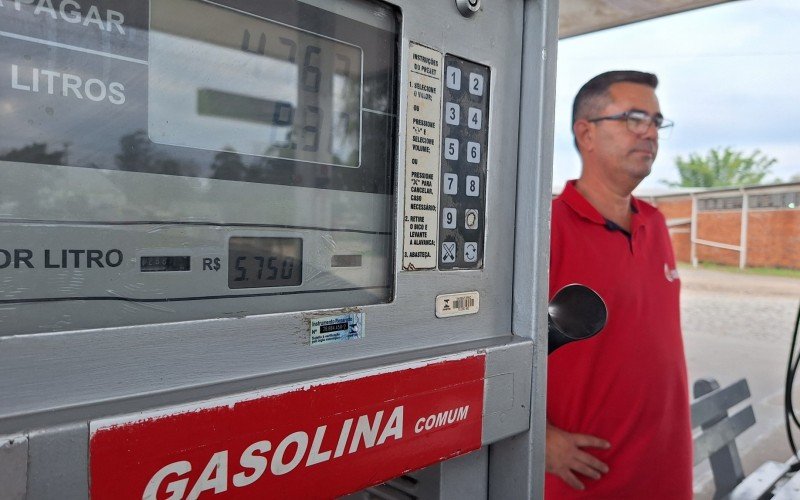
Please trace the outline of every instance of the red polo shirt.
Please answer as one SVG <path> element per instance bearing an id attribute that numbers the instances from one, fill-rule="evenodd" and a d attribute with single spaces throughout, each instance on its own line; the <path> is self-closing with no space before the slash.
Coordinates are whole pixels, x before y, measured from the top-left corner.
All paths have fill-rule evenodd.
<path id="1" fill-rule="evenodd" d="M 586 491 L 575 491 L 554 474 L 547 474 L 545 492 L 548 499 L 574 498 L 609 499 L 692 499 L 692 445 L 687 377 L 679 314 L 679 287 L 672 247 L 663 215 L 647 203 L 634 199 L 630 236 L 608 221 L 574 188 L 575 181 L 570 181 L 552 206 L 550 297 L 566 284 L 583 283 L 602 295 L 608 309 L 607 327 L 593 338 L 561 347 L 548 358 L 547 416 L 551 424 L 570 432 L 593 435 L 611 442 L 610 450 L 586 449 L 607 464 L 610 470 L 599 481 L 580 476 L 586 486 Z"/>

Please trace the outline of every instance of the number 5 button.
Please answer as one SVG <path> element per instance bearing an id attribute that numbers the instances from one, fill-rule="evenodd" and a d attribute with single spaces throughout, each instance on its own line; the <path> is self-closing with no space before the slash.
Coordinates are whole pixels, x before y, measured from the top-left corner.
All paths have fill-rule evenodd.
<path id="1" fill-rule="evenodd" d="M 449 160 L 458 160 L 458 156 L 459 142 L 457 139 L 449 138 L 445 138 L 445 158 Z"/>

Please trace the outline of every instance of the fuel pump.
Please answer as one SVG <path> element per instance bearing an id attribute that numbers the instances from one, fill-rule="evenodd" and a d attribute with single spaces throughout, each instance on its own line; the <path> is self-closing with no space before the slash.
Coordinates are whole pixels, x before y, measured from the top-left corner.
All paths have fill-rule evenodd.
<path id="1" fill-rule="evenodd" d="M 0 208 L 0 483 L 11 498 L 328 498 L 350 494 L 421 469 L 428 471 L 411 495 L 426 498 L 522 498 L 539 495 L 543 486 L 544 397 L 547 344 L 547 268 L 557 5 L 555 1 L 351 0 L 20 0 L 0 2 Z M 562 334 L 571 332 L 562 315 L 554 323 Z"/>

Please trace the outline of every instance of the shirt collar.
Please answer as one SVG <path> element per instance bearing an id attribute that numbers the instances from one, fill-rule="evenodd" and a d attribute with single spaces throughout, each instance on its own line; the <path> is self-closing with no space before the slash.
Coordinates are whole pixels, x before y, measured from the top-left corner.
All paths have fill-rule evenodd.
<path id="1" fill-rule="evenodd" d="M 576 188 L 576 184 L 577 180 L 569 180 L 566 184 L 559 198 L 580 216 L 598 224 L 606 225 L 605 219 L 583 196 Z"/>
<path id="2" fill-rule="evenodd" d="M 577 180 L 569 180 L 566 184 L 559 198 L 580 216 L 598 224 L 607 225 L 607 219 L 599 213 L 595 207 L 591 205 L 577 189 L 576 184 Z M 640 216 L 633 219 L 641 219 L 641 202 L 631 195 L 631 207 L 633 214 Z"/>

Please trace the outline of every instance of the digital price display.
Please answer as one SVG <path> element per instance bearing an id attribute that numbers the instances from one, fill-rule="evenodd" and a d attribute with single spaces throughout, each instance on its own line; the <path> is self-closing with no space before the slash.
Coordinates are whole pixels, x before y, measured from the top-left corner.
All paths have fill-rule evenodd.
<path id="1" fill-rule="evenodd" d="M 2 276 L 0 322 L 19 334 L 164 323 L 228 317 L 234 300 L 237 315 L 272 314 L 392 302 L 396 207 L 401 11 L 379 0 L 186 0 L 0 1 L 0 109 L 5 127 L 0 134 L 0 173 L 3 183 L 0 220 L 0 264 Z"/>
<path id="2" fill-rule="evenodd" d="M 229 241 L 228 272 L 228 287 L 233 289 L 287 286 L 296 286 L 302 283 L 302 250 L 303 242 L 301 238 L 257 237 L 231 237 Z"/>
<path id="3" fill-rule="evenodd" d="M 149 136 L 154 142 L 220 151 L 234 151 L 255 156 L 281 158 L 348 167 L 360 166 L 363 49 L 353 45 L 251 14 L 199 0 L 152 0 L 150 28 L 149 117 Z"/>

